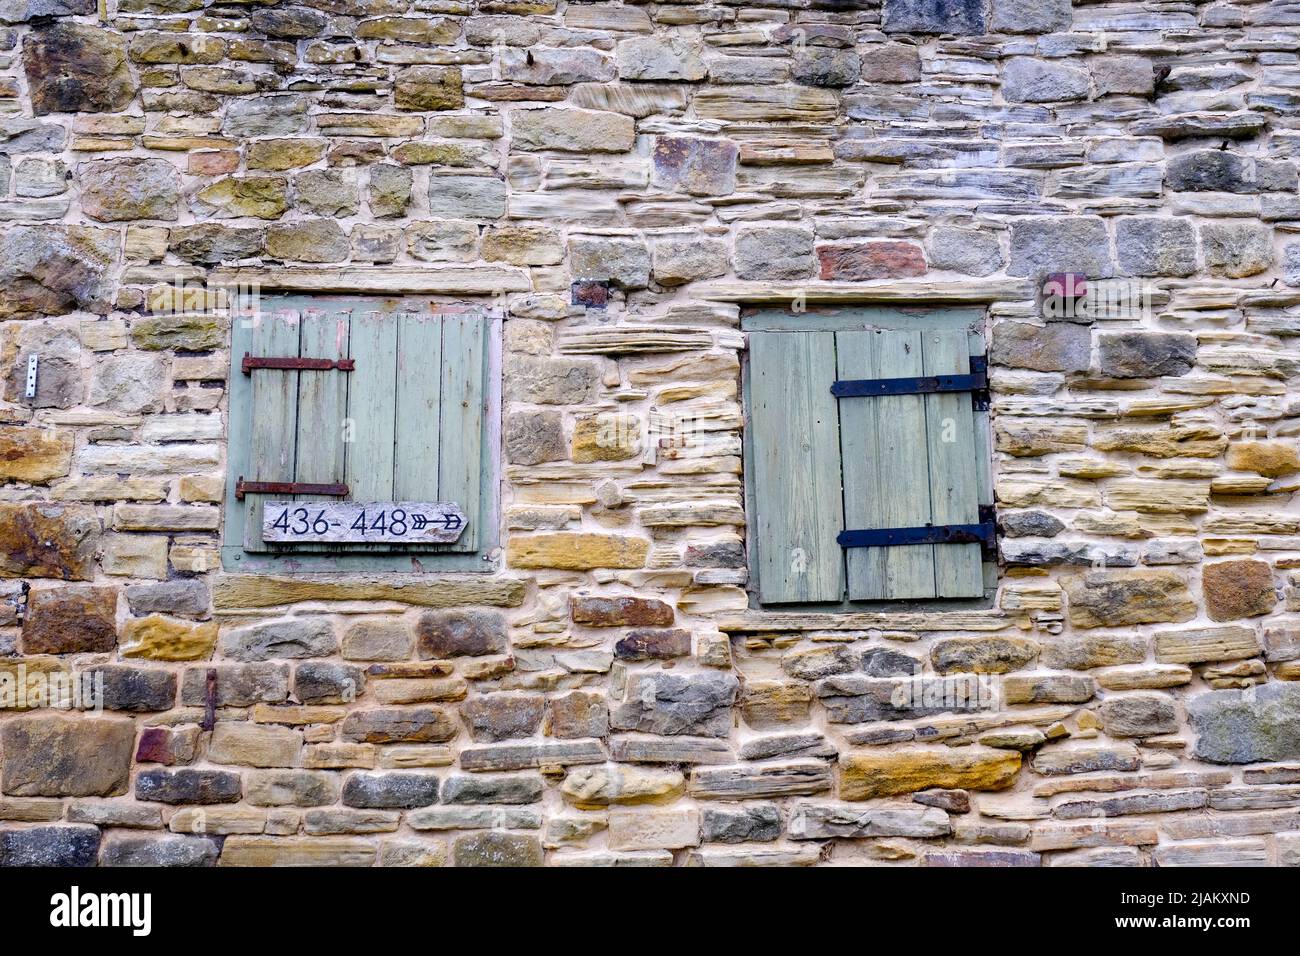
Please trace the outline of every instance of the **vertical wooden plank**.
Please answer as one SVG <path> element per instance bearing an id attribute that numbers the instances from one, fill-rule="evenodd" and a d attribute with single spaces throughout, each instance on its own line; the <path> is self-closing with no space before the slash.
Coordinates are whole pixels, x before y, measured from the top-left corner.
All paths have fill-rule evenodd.
<path id="1" fill-rule="evenodd" d="M 934 393 L 925 396 L 926 414 L 926 437 L 929 455 L 929 480 L 932 520 L 934 524 L 970 524 L 978 521 L 979 477 L 976 457 L 972 399 L 969 392 L 956 393 Z M 982 556 L 979 544 L 935 544 L 934 551 L 936 595 L 940 597 L 975 597 L 983 594 Z M 924 375 L 964 374 L 969 372 L 969 345 L 967 333 L 960 331 L 933 330 L 923 333 Z"/>
<path id="2" fill-rule="evenodd" d="M 756 332 L 749 335 L 750 436 L 752 450 L 756 563 L 760 601 L 771 603 L 841 601 L 844 593 L 844 557 L 835 537 L 844 528 L 838 413 L 830 388 L 835 378 L 835 345 L 833 333 Z"/>
<path id="3" fill-rule="evenodd" d="M 298 371 L 259 369 L 252 372 L 250 412 L 251 420 L 248 465 L 243 477 L 251 481 L 293 481 L 296 452 Z M 254 324 L 249 351 L 256 357 L 297 357 L 299 353 L 300 331 L 300 313 L 292 308 L 261 313 L 253 319 Z M 247 551 L 270 551 L 261 534 L 263 504 L 268 498 L 263 495 L 246 495 L 245 500 L 244 546 Z"/>
<path id="4" fill-rule="evenodd" d="M 251 438 L 251 378 L 240 374 L 239 365 L 245 352 L 251 352 L 255 316 L 240 314 L 231 319 L 231 349 L 232 365 L 228 383 L 227 462 L 224 496 L 225 506 L 222 536 L 223 565 L 229 570 L 238 567 L 243 555 L 246 503 L 235 496 L 237 478 L 248 473 L 249 449 Z"/>
<path id="5" fill-rule="evenodd" d="M 348 373 L 340 370 L 306 371 L 299 373 L 296 482 L 335 483 L 344 481 L 345 466 L 344 421 L 347 416 Z M 300 356 L 307 358 L 343 359 L 348 357 L 348 337 L 350 313 L 332 309 L 309 308 L 302 311 Z M 294 550 L 312 552 L 334 550 L 330 545 L 300 544 Z M 295 501 L 339 501 L 338 497 L 297 495 Z"/>
<path id="6" fill-rule="evenodd" d="M 400 316 L 396 365 L 395 473 L 394 501 L 438 500 L 442 373 L 442 318 L 428 313 L 405 313 Z"/>
<path id="7" fill-rule="evenodd" d="M 924 399 L 920 394 L 840 399 L 841 431 L 844 459 L 846 529 L 876 529 L 920 526 L 930 521 L 929 477 Z M 933 545 L 910 545 L 880 548 L 848 549 L 850 600 L 912 599 L 935 596 Z M 892 330 L 836 333 L 839 355 L 838 378 L 845 379 L 910 377 L 923 374 L 922 339 L 919 331 Z"/>
<path id="8" fill-rule="evenodd" d="M 481 531 L 478 520 L 483 466 L 483 425 L 486 412 L 485 363 L 486 318 L 480 314 L 469 313 L 442 316 L 442 392 L 438 487 L 438 500 L 458 503 L 470 520 L 469 526 L 456 544 L 446 546 L 445 550 L 469 552 L 477 550 Z"/>
<path id="9" fill-rule="evenodd" d="M 393 501 L 395 413 L 396 403 L 395 377 L 398 325 L 398 316 L 394 313 L 358 310 L 353 312 L 349 338 L 349 351 L 357 366 L 349 375 L 348 413 L 345 474 L 352 501 Z"/>
<path id="10" fill-rule="evenodd" d="M 879 503 L 882 497 L 878 489 L 882 480 L 879 456 L 876 452 L 876 398 L 852 398 L 839 400 L 840 438 L 843 471 L 844 529 L 868 529 L 880 526 Z M 844 548 L 849 600 L 865 600 L 885 596 L 885 549 Z M 837 379 L 873 379 L 879 377 L 875 346 L 877 337 L 872 331 L 853 331 L 836 333 Z"/>

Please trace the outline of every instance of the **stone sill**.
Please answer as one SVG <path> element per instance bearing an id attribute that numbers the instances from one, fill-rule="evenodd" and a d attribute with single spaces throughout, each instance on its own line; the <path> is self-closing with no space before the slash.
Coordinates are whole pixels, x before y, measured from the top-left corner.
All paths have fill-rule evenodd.
<path id="1" fill-rule="evenodd" d="M 891 303 L 926 304 L 983 303 L 1033 298 L 1033 284 L 1026 279 L 1002 279 L 943 282 L 906 280 L 876 282 L 824 282 L 794 283 L 724 282 L 702 283 L 691 288 L 694 296 L 712 301 L 759 304 L 768 303 L 789 303 L 800 298 L 807 302 L 824 303 Z"/>
<path id="2" fill-rule="evenodd" d="M 486 266 L 407 269 L 358 268 L 309 269 L 292 267 L 239 267 L 213 269 L 208 276 L 208 285 L 255 286 L 264 292 L 269 290 L 311 293 L 360 293 L 492 295 L 503 292 L 526 292 L 531 290 L 530 278 L 522 269 Z"/>
<path id="3" fill-rule="evenodd" d="M 213 579 L 213 605 L 217 614 L 292 605 L 305 602 L 340 601 L 352 602 L 387 601 L 432 608 L 449 608 L 465 605 L 516 607 L 523 603 L 528 583 L 521 578 L 438 575 L 407 575 L 387 573 L 330 573 L 326 574 L 267 575 L 223 574 Z"/>
<path id="4" fill-rule="evenodd" d="M 977 610 L 924 613 L 873 612 L 784 612 L 754 611 L 717 618 L 714 622 L 720 631 L 728 633 L 749 633 L 795 631 L 843 631 L 872 630 L 928 632 L 935 631 L 999 631 L 1014 624 L 1012 617 L 1000 610 Z"/>

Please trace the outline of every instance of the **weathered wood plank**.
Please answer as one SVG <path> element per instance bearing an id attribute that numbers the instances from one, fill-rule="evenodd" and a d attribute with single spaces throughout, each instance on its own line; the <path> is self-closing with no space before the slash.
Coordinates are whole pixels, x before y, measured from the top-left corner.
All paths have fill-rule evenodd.
<path id="1" fill-rule="evenodd" d="M 297 461 L 294 481 L 315 483 L 338 483 L 344 480 L 345 459 L 344 422 L 347 412 L 348 372 L 338 370 L 299 372 L 297 439 Z M 309 308 L 302 311 L 300 356 L 309 358 L 342 359 L 348 357 L 350 313 Z M 297 501 L 334 501 L 338 499 L 321 496 L 296 495 Z M 322 548 L 312 547 L 304 550 L 318 551 Z M 275 540 L 263 534 L 264 540 Z"/>
<path id="2" fill-rule="evenodd" d="M 433 499 L 438 495 L 442 384 L 442 321 L 440 316 L 427 313 L 408 313 L 400 316 L 396 365 L 396 396 L 394 497 L 403 500 Z"/>
<path id="3" fill-rule="evenodd" d="M 443 383 L 438 474 L 438 499 L 459 502 L 467 514 L 478 514 L 482 479 L 483 425 L 485 413 L 485 346 L 487 323 L 480 314 L 444 315 L 442 322 Z M 473 524 L 451 550 L 474 551 L 478 546 L 478 528 Z"/>
<path id="4" fill-rule="evenodd" d="M 295 470 L 297 427 L 297 395 L 299 372 L 288 370 L 258 369 L 252 372 L 249 412 L 251 424 L 247 473 L 241 477 L 251 481 L 291 481 Z M 300 313 L 292 308 L 260 313 L 253 320 L 250 351 L 254 356 L 277 357 L 298 357 L 300 342 Z M 261 535 L 264 495 L 247 495 L 244 500 L 245 513 L 244 546 L 247 551 L 269 551 Z"/>
<path id="5" fill-rule="evenodd" d="M 926 440 L 928 449 L 931 520 L 934 524 L 969 524 L 978 522 L 979 473 L 976 463 L 974 426 L 971 393 L 931 393 L 925 396 Z M 975 597 L 983 594 L 980 544 L 940 544 L 934 546 L 935 588 L 937 597 Z M 947 331 L 928 331 L 923 333 L 924 375 L 965 374 L 969 372 L 969 345 L 967 333 Z"/>
<path id="6" fill-rule="evenodd" d="M 353 313 L 350 336 L 350 356 L 357 364 L 350 374 L 348 405 L 348 438 L 346 457 L 346 481 L 349 486 L 351 501 L 393 500 L 396 391 L 394 387 L 398 325 L 398 317 L 392 313 L 372 311 Z"/>
<path id="7" fill-rule="evenodd" d="M 841 464 L 837 407 L 829 389 L 835 377 L 834 338 L 814 333 L 754 333 L 749 340 L 750 439 L 752 446 L 756 562 L 760 599 L 766 602 L 839 601 L 844 593 L 844 558 L 835 537 L 843 527 L 843 502 L 840 480 Z"/>
<path id="8" fill-rule="evenodd" d="M 929 484 L 924 397 L 917 395 L 840 399 L 842 422 L 842 441 L 848 442 L 845 453 L 845 509 L 848 529 L 877 529 L 921 526 L 930 520 Z M 934 568 L 934 545 L 910 545 L 884 548 L 850 549 L 864 553 L 850 556 L 849 596 L 852 601 L 935 597 Z M 837 332 L 836 338 L 844 355 L 839 371 L 839 378 L 891 378 L 923 375 L 922 336 L 921 331 Z"/>

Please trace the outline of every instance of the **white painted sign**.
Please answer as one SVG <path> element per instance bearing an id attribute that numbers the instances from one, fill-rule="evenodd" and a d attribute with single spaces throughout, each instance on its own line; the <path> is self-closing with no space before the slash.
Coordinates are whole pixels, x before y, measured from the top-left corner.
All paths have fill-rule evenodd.
<path id="1" fill-rule="evenodd" d="M 457 541 L 468 523 L 458 504 L 450 502 L 386 502 L 266 501 L 263 507 L 263 540 L 275 543 L 444 544 Z"/>

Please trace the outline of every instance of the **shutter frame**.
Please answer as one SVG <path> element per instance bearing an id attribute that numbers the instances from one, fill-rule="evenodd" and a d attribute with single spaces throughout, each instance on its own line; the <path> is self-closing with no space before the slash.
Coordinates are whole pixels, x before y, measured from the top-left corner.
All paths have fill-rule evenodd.
<path id="1" fill-rule="evenodd" d="M 846 588 L 835 600 L 845 610 L 867 603 L 938 600 L 986 600 L 997 582 L 995 513 L 993 504 L 985 342 L 980 330 L 983 314 L 973 309 L 906 309 L 872 307 L 809 313 L 762 309 L 742 315 L 742 329 L 749 334 L 750 351 L 746 365 L 746 422 L 745 459 L 752 596 L 758 607 L 822 602 L 773 600 L 764 585 L 763 549 L 767 545 L 761 511 L 766 492 L 759 474 L 762 414 L 755 389 L 754 343 L 765 333 L 784 336 L 787 343 L 796 334 L 909 333 L 927 340 L 928 349 L 916 348 L 920 362 L 906 374 L 924 380 L 915 394 L 907 383 L 893 382 L 877 394 L 908 396 L 921 413 L 906 440 L 920 452 L 916 462 L 918 485 L 926 497 L 933 485 L 940 500 L 937 510 L 929 503 L 917 523 L 900 521 L 854 522 L 850 471 L 853 462 L 872 464 L 877 456 L 864 453 L 877 439 L 855 441 L 846 427 L 855 416 L 875 418 L 862 412 L 880 403 L 879 397 L 857 397 L 838 402 L 845 520 L 836 533 L 872 527 L 889 531 L 911 527 L 922 533 L 909 539 L 924 545 L 841 549 L 846 568 Z M 925 551 L 941 572 L 930 571 L 914 594 L 904 594 L 887 578 L 872 595 L 851 594 L 854 555 L 901 553 L 910 550 Z M 870 366 L 851 375 L 837 342 L 836 379 L 887 377 Z M 935 525 L 952 526 L 952 543 L 945 542 Z M 942 441 L 944 421 L 948 418 L 949 442 Z M 951 506 L 955 494 L 961 507 Z"/>
<path id="2" fill-rule="evenodd" d="M 389 496 L 367 497 L 363 500 L 457 501 L 465 512 L 469 525 L 459 541 L 446 545 L 263 544 L 256 552 L 244 548 L 246 532 L 255 526 L 260 536 L 260 515 L 254 525 L 250 509 L 233 495 L 237 474 L 248 470 L 254 401 L 252 394 L 257 377 L 269 374 L 266 368 L 251 369 L 248 376 L 239 373 L 240 360 L 246 352 L 259 353 L 254 344 L 255 317 L 241 317 L 232 323 L 232 374 L 228 382 L 230 393 L 229 443 L 225 522 L 222 543 L 222 563 L 229 570 L 277 571 L 410 569 L 417 558 L 424 570 L 489 571 L 495 565 L 479 554 L 497 546 L 499 511 L 493 492 L 499 463 L 493 440 L 499 433 L 499 343 L 499 318 L 476 309 L 461 316 L 473 346 L 473 369 L 462 374 L 474 413 L 474 458 L 461 462 L 465 486 L 473 490 L 448 499 L 438 494 L 438 468 L 415 469 L 430 479 L 425 489 L 408 497 L 398 497 L 397 470 L 401 463 L 394 455 L 394 486 Z M 429 312 L 427 302 L 411 303 L 412 308 L 404 309 L 392 300 L 288 296 L 263 301 L 262 314 L 281 312 L 280 303 L 287 303 L 303 315 L 312 310 L 348 320 L 382 305 L 387 312 L 420 312 L 439 326 L 446 314 Z M 288 374 L 308 376 L 346 376 L 349 384 L 365 365 L 358 360 L 353 370 L 295 370 Z M 442 381 L 443 375 L 432 374 L 428 355 L 422 355 L 412 369 L 411 380 Z M 391 397 L 396 389 L 398 347 L 388 353 L 393 361 L 385 388 Z M 306 406 L 294 406 L 296 431 L 307 429 L 309 415 Z M 440 422 L 427 420 L 437 448 L 441 438 Z M 361 474 L 361 460 L 358 456 L 349 474 L 346 463 L 343 478 Z M 352 354 L 350 328 L 343 339 Z M 347 499 L 362 500 L 355 490 Z M 295 354 L 286 348 L 281 350 L 286 358 Z"/>

